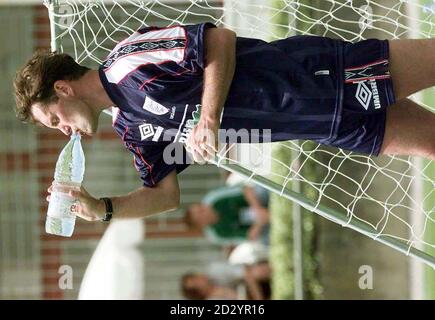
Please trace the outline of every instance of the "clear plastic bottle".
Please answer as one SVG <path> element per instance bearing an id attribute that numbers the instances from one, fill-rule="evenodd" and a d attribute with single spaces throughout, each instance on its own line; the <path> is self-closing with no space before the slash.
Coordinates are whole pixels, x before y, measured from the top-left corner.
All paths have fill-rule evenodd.
<path id="1" fill-rule="evenodd" d="M 45 228 L 47 233 L 68 237 L 72 235 L 75 224 L 75 214 L 71 212 L 71 208 L 75 203 L 75 199 L 69 196 L 68 193 L 71 189 L 79 189 L 83 180 L 85 168 L 85 159 L 83 150 L 81 144 L 81 136 L 78 134 L 72 134 L 70 140 L 61 152 L 57 161 L 54 177 L 54 181 L 52 185 L 53 189 L 51 193 L 50 200 L 48 208 Z"/>

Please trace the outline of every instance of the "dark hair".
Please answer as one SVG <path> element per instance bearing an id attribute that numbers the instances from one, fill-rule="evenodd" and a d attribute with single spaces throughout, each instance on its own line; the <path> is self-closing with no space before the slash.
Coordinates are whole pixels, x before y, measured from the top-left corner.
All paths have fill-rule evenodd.
<path id="1" fill-rule="evenodd" d="M 86 67 L 79 65 L 71 56 L 45 50 L 35 52 L 31 59 L 19 70 L 17 71 L 14 83 L 16 105 L 15 110 L 17 118 L 24 122 L 34 122 L 30 110 L 31 106 L 35 103 L 39 103 L 45 105 L 58 99 L 54 89 L 54 83 L 59 80 L 76 80 L 82 77 L 90 69 Z"/>
<path id="2" fill-rule="evenodd" d="M 198 287 L 194 287 L 188 286 L 188 281 L 193 278 L 197 276 L 198 274 L 193 272 L 189 272 L 189 273 L 184 274 L 181 279 L 181 290 L 184 297 L 191 300 L 204 300 L 207 298 L 205 294 Z"/>

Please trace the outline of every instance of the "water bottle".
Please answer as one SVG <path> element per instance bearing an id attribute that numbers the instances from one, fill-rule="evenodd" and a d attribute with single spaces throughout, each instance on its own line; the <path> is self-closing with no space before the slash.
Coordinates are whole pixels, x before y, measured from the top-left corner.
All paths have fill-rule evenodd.
<path id="1" fill-rule="evenodd" d="M 72 206 L 75 205 L 75 199 L 69 196 L 68 193 L 71 189 L 79 190 L 83 180 L 85 168 L 85 159 L 83 150 L 81 144 L 81 136 L 78 134 L 72 134 L 70 140 L 61 152 L 57 161 L 52 188 L 47 214 L 45 227 L 47 233 L 61 236 L 70 237 L 73 232 L 75 224 L 75 215 L 71 210 Z"/>

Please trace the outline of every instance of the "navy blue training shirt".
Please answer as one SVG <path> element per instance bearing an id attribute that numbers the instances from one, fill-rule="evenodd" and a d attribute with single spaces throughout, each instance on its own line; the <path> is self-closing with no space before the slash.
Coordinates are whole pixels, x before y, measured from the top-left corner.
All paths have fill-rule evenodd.
<path id="1" fill-rule="evenodd" d="M 152 187 L 175 169 L 179 173 L 191 163 L 186 154 L 183 145 L 199 114 L 203 87 L 203 76 L 205 65 L 204 39 L 205 29 L 216 27 L 208 22 L 195 25 L 180 25 L 167 28 L 148 27 L 140 29 L 116 46 L 99 69 L 100 77 L 106 91 L 116 105 L 113 126 L 127 147 L 134 155 L 136 167 L 145 186 Z M 262 40 L 238 37 L 236 45 L 236 70 L 224 108 L 221 120 L 221 129 L 258 129 L 255 134 L 262 138 L 262 130 L 270 128 L 272 141 L 299 139 L 309 139 L 324 142 L 335 138 L 341 112 L 343 79 L 342 42 L 329 38 L 310 36 L 296 36 L 268 43 Z M 169 145 L 183 152 L 184 163 L 168 163 L 164 158 L 165 148 Z"/>

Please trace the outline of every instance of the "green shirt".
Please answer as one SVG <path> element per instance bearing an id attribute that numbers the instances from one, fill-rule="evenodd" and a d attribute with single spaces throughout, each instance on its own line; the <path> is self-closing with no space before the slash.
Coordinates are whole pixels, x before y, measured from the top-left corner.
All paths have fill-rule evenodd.
<path id="1" fill-rule="evenodd" d="M 203 199 L 203 203 L 212 207 L 218 216 L 218 223 L 208 226 L 205 231 L 208 238 L 214 242 L 221 244 L 235 244 L 243 242 L 247 239 L 247 233 L 252 223 L 247 212 L 249 206 L 245 199 L 243 191 L 243 186 L 225 186 L 209 192 Z"/>

